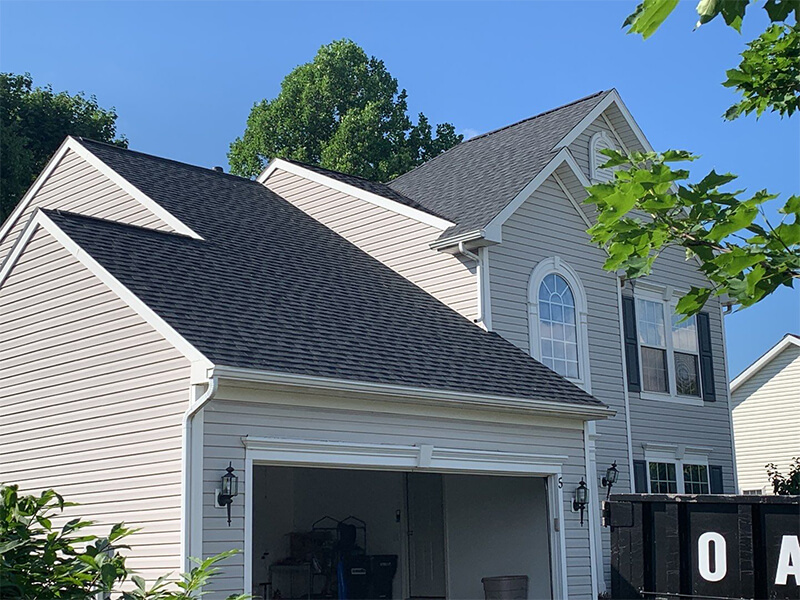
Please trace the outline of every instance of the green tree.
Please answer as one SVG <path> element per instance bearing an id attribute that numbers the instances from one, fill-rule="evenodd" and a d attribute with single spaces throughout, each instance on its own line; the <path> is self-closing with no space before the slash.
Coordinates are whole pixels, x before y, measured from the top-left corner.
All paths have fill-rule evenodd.
<path id="1" fill-rule="evenodd" d="M 771 463 L 766 466 L 768 476 L 773 486 L 773 492 L 778 495 L 800 495 L 800 458 L 796 457 L 792 460 L 787 476 L 780 474 L 775 464 Z"/>
<path id="2" fill-rule="evenodd" d="M 0 73 L 0 173 L 0 224 L 6 218 L 67 135 L 81 136 L 126 147 L 128 142 L 124 137 L 116 138 L 116 123 L 117 115 L 114 109 L 104 109 L 99 106 L 94 96 L 86 97 L 81 93 L 71 95 L 66 92 L 54 93 L 51 86 L 34 88 L 30 74 Z"/>
<path id="3" fill-rule="evenodd" d="M 278 97 L 255 104 L 248 118 L 245 133 L 231 144 L 228 158 L 233 173 L 250 177 L 257 175 L 271 158 L 288 158 L 379 181 L 387 181 L 421 164 L 462 141 L 452 124 L 444 123 L 433 127 L 421 112 L 417 124 L 413 124 L 407 113 L 407 93 L 390 74 L 381 60 L 368 56 L 357 44 L 348 40 L 340 40 L 321 47 L 312 61 L 297 67 L 283 80 Z"/>
<path id="4" fill-rule="evenodd" d="M 689 183 L 689 171 L 671 168 L 670 163 L 697 159 L 688 151 L 670 150 L 663 153 L 632 153 L 628 156 L 612 151 L 603 151 L 610 158 L 605 167 L 616 167 L 614 181 L 590 186 L 587 202 L 598 207 L 598 221 L 589 231 L 593 240 L 609 252 L 605 268 L 611 270 L 623 269 L 631 279 L 648 274 L 659 254 L 667 247 L 676 246 L 684 249 L 688 258 L 697 259 L 712 284 L 712 289 L 694 288 L 678 303 L 677 312 L 686 315 L 696 314 L 711 295 L 727 295 L 742 308 L 755 304 L 782 286 L 791 287 L 800 276 L 800 197 L 792 196 L 783 205 L 779 224 L 769 223 L 762 203 L 778 197 L 762 190 L 744 199 L 742 191 L 724 191 L 720 188 L 734 181 L 735 175 L 712 172 L 697 183 Z M 763 6 L 772 23 L 758 38 L 748 44 L 738 68 L 728 70 L 724 85 L 737 91 L 742 98 L 724 112 L 728 120 L 753 113 L 759 116 L 767 110 L 789 118 L 800 106 L 800 31 L 797 20 L 800 4 L 797 0 L 766 0 Z M 654 33 L 675 8 L 678 0 L 644 0 L 624 23 L 629 32 L 648 37 Z M 697 6 L 698 27 L 721 16 L 727 25 L 739 31 L 750 0 L 701 0 Z"/>

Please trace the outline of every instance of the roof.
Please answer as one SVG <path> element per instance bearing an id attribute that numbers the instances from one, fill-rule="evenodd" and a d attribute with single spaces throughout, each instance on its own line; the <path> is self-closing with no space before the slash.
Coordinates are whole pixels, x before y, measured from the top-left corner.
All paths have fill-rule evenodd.
<path id="1" fill-rule="evenodd" d="M 392 189 L 414 200 L 427 210 L 457 224 L 443 233 L 442 239 L 484 228 L 559 152 L 554 147 L 598 105 L 612 91 L 602 91 L 597 93 L 491 132 L 467 140 L 387 184 Z"/>
<path id="2" fill-rule="evenodd" d="M 776 357 L 787 348 L 791 346 L 800 347 L 800 336 L 795 334 L 787 333 L 782 339 L 732 380 L 730 387 L 731 394 L 747 381 L 759 372 Z"/>
<path id="3" fill-rule="evenodd" d="M 201 235 L 203 240 L 59 211 L 45 211 L 49 218 L 89 255 L 216 365 L 323 377 L 600 407 L 604 405 L 496 334 L 486 332 L 260 184 L 250 180 L 82 139 L 81 143 L 122 176 Z"/>

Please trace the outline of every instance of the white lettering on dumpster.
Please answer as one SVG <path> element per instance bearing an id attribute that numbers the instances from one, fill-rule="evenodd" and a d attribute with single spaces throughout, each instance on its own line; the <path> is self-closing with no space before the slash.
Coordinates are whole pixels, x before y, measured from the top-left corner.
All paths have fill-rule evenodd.
<path id="1" fill-rule="evenodd" d="M 783 535 L 782 540 L 775 581 L 775 585 L 787 585 L 789 575 L 795 576 L 795 585 L 800 586 L 800 536 L 787 535 Z"/>
<path id="2" fill-rule="evenodd" d="M 716 532 L 706 532 L 699 536 L 698 543 L 698 565 L 700 574 L 706 581 L 716 582 L 722 580 L 725 576 L 727 572 L 726 555 L 726 542 L 723 536 Z M 714 549 L 714 562 L 712 571 L 710 546 L 713 542 Z"/>

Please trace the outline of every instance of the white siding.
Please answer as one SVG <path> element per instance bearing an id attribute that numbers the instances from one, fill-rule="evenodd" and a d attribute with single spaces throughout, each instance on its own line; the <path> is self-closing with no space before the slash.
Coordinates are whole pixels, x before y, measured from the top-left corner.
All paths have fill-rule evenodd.
<path id="1" fill-rule="evenodd" d="M 499 415 L 483 412 L 443 409 L 423 415 L 420 408 L 403 403 L 401 398 L 371 401 L 348 398 L 348 406 L 342 406 L 343 400 L 298 392 L 277 392 L 221 386 L 217 397 L 204 411 L 204 557 L 232 548 L 244 549 L 244 497 L 236 498 L 232 508 L 232 526 L 228 527 L 224 510 L 214 508 L 214 491 L 219 485 L 219 477 L 231 461 L 240 476 L 240 495 L 243 488 L 244 448 L 241 441 L 242 436 L 411 445 L 431 444 L 444 447 L 557 455 L 567 455 L 563 478 L 568 573 L 570 598 L 591 598 L 591 585 L 588 527 L 579 525 L 577 514 L 570 511 L 571 494 L 584 474 L 583 432 L 576 421 L 553 421 L 547 426 L 541 424 L 544 420 L 525 415 Z M 222 576 L 215 584 L 215 592 L 241 592 L 244 559 L 242 553 L 224 563 Z M 338 409 L 326 407 L 331 401 L 342 407 Z"/>
<path id="2" fill-rule="evenodd" d="M 8 232 L 0 242 L 0 264 L 1 264 L 26 224 L 30 215 L 36 208 L 59 209 L 86 215 L 160 230 L 173 231 L 171 227 L 108 179 L 73 151 L 69 149 Z"/>
<path id="3" fill-rule="evenodd" d="M 112 524 L 123 521 L 142 530 L 130 538 L 131 551 L 128 565 L 149 580 L 180 568 L 181 417 L 189 397 L 189 362 L 45 231 L 36 231 L 0 291 L 0 481 L 19 484 L 26 493 L 52 488 L 80 506 L 67 509 L 64 516 L 82 516 L 98 522 L 92 531 L 105 535 Z"/>
<path id="4" fill-rule="evenodd" d="M 793 457 L 800 457 L 800 347 L 791 344 L 736 390 L 732 395 L 738 483 L 740 491 L 762 489 L 766 492 L 771 492 L 772 488 L 768 480 L 765 467 L 769 463 L 775 463 L 779 470 L 785 475 Z"/>
<path id="5" fill-rule="evenodd" d="M 402 215 L 287 172 L 276 170 L 265 183 L 269 188 L 361 249 L 408 279 L 470 320 L 477 317 L 477 286 L 473 261 L 461 261 L 455 256 L 430 249 L 428 245 L 440 236 L 441 230 Z"/>
<path id="6" fill-rule="evenodd" d="M 585 222 L 551 176 L 520 207 L 503 226 L 503 243 L 489 248 L 492 324 L 495 331 L 529 353 L 528 284 L 532 271 L 541 260 L 557 256 L 574 269 L 581 281 L 587 295 L 589 352 L 592 394 L 618 412 L 614 418 L 597 422 L 597 474 L 591 481 L 597 482 L 611 463 L 616 460 L 620 470 L 618 490 L 628 490 L 630 485 L 621 348 L 615 275 L 602 269 L 605 253 L 590 242 Z M 606 568 L 610 568 L 609 538 L 607 530 L 603 530 L 604 557 Z M 567 180 L 567 174 L 559 171 L 563 179 Z"/>

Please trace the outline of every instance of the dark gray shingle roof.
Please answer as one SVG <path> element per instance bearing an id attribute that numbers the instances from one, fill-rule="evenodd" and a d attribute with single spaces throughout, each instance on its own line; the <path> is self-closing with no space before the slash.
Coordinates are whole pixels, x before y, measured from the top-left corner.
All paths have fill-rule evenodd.
<path id="1" fill-rule="evenodd" d="M 485 226 L 523 189 L 557 153 L 552 151 L 554 145 L 582 120 L 610 92 L 603 91 L 497 130 L 469 139 L 389 183 L 391 188 L 413 199 L 427 210 L 457 224 L 442 234 L 444 238 L 479 229 Z"/>
<path id="2" fill-rule="evenodd" d="M 485 332 L 257 182 L 93 142 L 81 142 L 118 173 L 205 238 L 201 240 L 67 213 L 47 211 L 54 222 L 85 250 L 215 364 L 344 379 L 597 406 L 601 403 L 494 333 Z"/>

